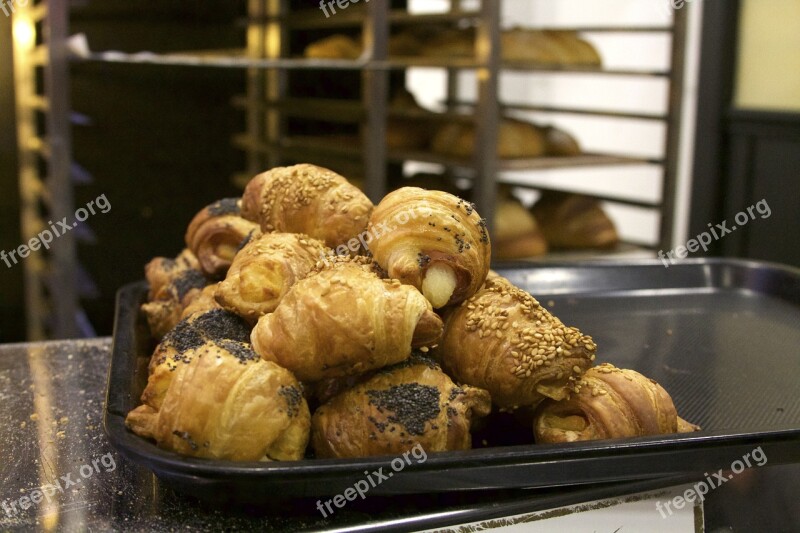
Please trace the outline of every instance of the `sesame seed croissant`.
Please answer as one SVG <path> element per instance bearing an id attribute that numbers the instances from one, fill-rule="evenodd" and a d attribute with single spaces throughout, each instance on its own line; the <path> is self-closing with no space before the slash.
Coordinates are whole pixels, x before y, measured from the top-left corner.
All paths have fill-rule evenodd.
<path id="1" fill-rule="evenodd" d="M 259 229 L 257 224 L 241 217 L 240 200 L 235 198 L 231 198 L 218 201 L 206 207 L 195 215 L 188 227 L 185 237 L 186 244 L 198 258 L 202 271 L 210 278 L 218 279 L 224 276 L 239 248 L 248 236 Z"/>
<path id="2" fill-rule="evenodd" d="M 372 203 L 363 193 L 340 175 L 330 170 L 310 164 L 301 164 L 296 166 L 274 168 L 255 177 L 247 184 L 242 200 L 242 213 L 245 218 L 259 223 L 264 232 L 302 233 L 322 241 L 328 246 L 333 248 L 344 244 L 364 231 L 373 208 Z"/>
<path id="3" fill-rule="evenodd" d="M 484 282 L 489 269 L 491 247 L 485 222 L 474 209 L 474 205 L 448 193 L 405 186 L 387 195 L 376 208 L 370 220 L 372 239 L 369 246 L 375 260 L 390 276 L 419 289 L 436 309 L 461 302 L 476 292 Z"/>
<path id="4" fill-rule="evenodd" d="M 537 443 L 552 443 L 628 437 L 695 431 L 699 428 L 679 418 L 671 397 L 658 383 L 632 370 L 620 369 L 606 363 L 590 369 L 574 385 L 574 391 L 569 398 L 561 401 L 548 400 L 539 405 L 534 415 L 534 432 Z"/>
<path id="5" fill-rule="evenodd" d="M 470 449 L 472 440 L 470 431 L 473 421 L 488 415 L 491 409 L 491 400 L 488 392 L 471 386 L 459 387 L 432 361 L 423 357 L 413 356 L 409 360 L 378 372 L 374 377 L 335 397 L 316 411 L 312 419 L 312 445 L 318 458 L 357 457 L 386 454 L 400 454 L 418 446 L 427 452 Z"/>
<path id="6" fill-rule="evenodd" d="M 234 312 L 254 324 L 262 315 L 274 311 L 280 301 L 296 281 L 306 276 L 327 253 L 329 249 L 321 242 L 304 235 L 280 233 L 269 233 L 250 240 L 235 257 L 224 281 L 219 284 L 216 293 L 216 299 L 224 308 Z"/>
<path id="7" fill-rule="evenodd" d="M 309 437 L 310 414 L 300 385 L 291 373 L 275 364 L 261 359 L 252 350 L 247 343 L 224 341 L 209 341 L 188 350 L 167 375 L 155 373 L 150 376 L 148 388 L 155 386 L 158 380 L 169 379 L 161 405 L 144 404 L 131 411 L 126 418 L 126 426 L 138 435 L 155 440 L 160 447 L 183 455 L 234 461 L 299 460 L 304 456 Z"/>
<path id="8" fill-rule="evenodd" d="M 317 381 L 326 378 L 358 374 L 405 360 L 410 356 L 412 348 L 436 343 L 441 338 L 442 323 L 425 298 L 415 289 L 396 280 L 383 280 L 373 273 L 367 261 L 360 257 L 361 261 L 339 259 L 295 284 L 281 301 L 273 313 L 264 315 L 255 326 L 251 338 L 255 350 L 266 360 L 274 361 L 293 372 L 302 381 Z"/>
<path id="9" fill-rule="evenodd" d="M 528 293 L 516 287 L 503 277 L 492 274 L 479 292 L 446 314 L 444 339 L 437 350 L 446 371 L 458 381 L 488 390 L 497 406 L 511 408 L 536 405 L 546 398 L 562 399 L 567 396 L 570 384 L 579 378 L 595 358 L 596 345 L 591 338 L 573 327 L 568 327 L 545 309 Z"/>

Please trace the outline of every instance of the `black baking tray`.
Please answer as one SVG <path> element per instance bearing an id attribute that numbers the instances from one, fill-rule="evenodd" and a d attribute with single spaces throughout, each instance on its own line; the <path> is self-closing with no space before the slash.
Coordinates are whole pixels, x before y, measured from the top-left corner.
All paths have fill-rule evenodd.
<path id="1" fill-rule="evenodd" d="M 720 469 L 729 470 L 734 462 L 760 446 L 769 465 L 800 462 L 800 270 L 778 265 L 738 260 L 687 260 L 666 269 L 661 262 L 645 260 L 573 264 L 517 265 L 497 271 L 530 292 L 565 323 L 593 336 L 598 346 L 598 361 L 636 370 L 657 380 L 672 396 L 680 415 L 704 428 L 696 433 L 549 445 L 532 445 L 531 429 L 517 416 L 492 414 L 491 422 L 474 436 L 474 450 L 429 454 L 425 463 L 414 463 L 370 490 L 371 496 L 515 488 L 546 488 L 666 478 L 692 474 L 702 478 Z M 119 291 L 104 425 L 111 443 L 126 457 L 151 469 L 160 479 L 200 497 L 261 498 L 267 493 L 290 497 L 319 497 L 339 494 L 380 467 L 386 473 L 393 457 L 287 462 L 238 463 L 183 457 L 160 448 L 125 429 L 124 416 L 137 405 L 146 380 L 152 341 L 137 309 L 146 296 L 145 282 L 125 286 Z"/>

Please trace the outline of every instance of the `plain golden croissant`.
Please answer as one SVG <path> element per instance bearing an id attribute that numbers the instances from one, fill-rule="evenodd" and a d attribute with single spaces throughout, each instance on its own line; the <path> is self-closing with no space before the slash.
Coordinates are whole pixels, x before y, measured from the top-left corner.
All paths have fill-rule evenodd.
<path id="1" fill-rule="evenodd" d="M 141 437 L 154 439 L 160 447 L 184 455 L 233 461 L 298 460 L 304 456 L 309 437 L 310 415 L 301 386 L 290 372 L 258 357 L 248 344 L 231 341 L 209 341 L 184 353 L 173 372 L 151 374 L 147 386 L 165 389 L 162 401 L 156 406 L 146 402 L 130 412 L 126 418 L 126 426 Z M 169 381 L 165 387 L 161 380 Z"/>
<path id="2" fill-rule="evenodd" d="M 609 248 L 615 246 L 620 240 L 613 222 L 604 211 L 599 201 L 582 195 L 553 191 L 546 191 L 531 209 L 544 234 L 546 239 L 552 248 L 580 249 L 587 248 Z"/>
<path id="3" fill-rule="evenodd" d="M 370 222 L 374 239 L 368 244 L 375 260 L 391 277 L 420 290 L 436 309 L 460 302 L 475 293 L 483 283 L 489 269 L 491 247 L 486 223 L 475 210 L 474 205 L 448 193 L 405 186 L 387 195 L 376 208 Z"/>
<path id="4" fill-rule="evenodd" d="M 259 230 L 259 226 L 255 223 L 241 217 L 240 200 L 235 198 L 218 201 L 206 207 L 195 216 L 189 225 L 185 237 L 186 244 L 198 258 L 202 270 L 207 277 L 217 279 L 224 276 L 243 241 L 251 234 Z"/>
<path id="5" fill-rule="evenodd" d="M 595 358 L 596 346 L 592 339 L 573 327 L 568 327 L 545 309 L 528 293 L 516 287 L 504 278 L 495 275 L 488 278 L 482 290 L 445 315 L 445 333 L 442 343 L 437 349 L 445 370 L 458 381 L 488 390 L 497 406 L 511 408 L 536 405 L 546 398 L 563 399 L 568 395 L 572 383 L 580 378 Z"/>
<path id="6" fill-rule="evenodd" d="M 470 431 L 473 421 L 488 415 L 491 409 L 491 399 L 487 391 L 468 386 L 459 387 L 431 360 L 414 356 L 406 362 L 379 372 L 372 378 L 335 397 L 316 411 L 312 419 L 312 446 L 318 458 L 335 458 L 398 454 L 418 446 L 427 452 L 470 449 L 472 444 Z"/>
<path id="7" fill-rule="evenodd" d="M 264 232 L 302 233 L 322 241 L 332 249 L 360 235 L 366 228 L 373 206 L 365 195 L 343 177 L 330 170 L 313 165 L 303 164 L 290 167 L 275 168 L 253 178 L 247 186 L 243 197 L 242 212 L 246 219 L 259 222 Z"/>
<path id="8" fill-rule="evenodd" d="M 679 419 L 671 397 L 658 383 L 632 370 L 623 370 L 606 363 L 590 369 L 574 385 L 574 391 L 569 398 L 561 401 L 546 400 L 538 407 L 534 416 L 534 430 L 537 443 L 554 443 L 675 433 L 680 430 L 693 431 L 699 428 Z"/>
<path id="9" fill-rule="evenodd" d="M 280 233 L 269 233 L 250 240 L 236 256 L 224 281 L 219 284 L 216 293 L 216 298 L 220 305 L 252 322 L 257 321 L 260 316 L 273 311 L 292 285 L 307 275 L 319 261 L 328 255 L 329 249 L 321 242 L 304 235 Z"/>
<path id="10" fill-rule="evenodd" d="M 180 321 L 184 309 L 195 301 L 201 294 L 208 282 L 201 271 L 193 268 L 188 268 L 189 262 L 165 260 L 161 258 L 157 258 L 149 263 L 146 268 L 146 276 L 156 283 L 149 288 L 153 297 L 140 307 L 146 317 L 151 333 L 155 339 L 160 339 Z"/>
<path id="11" fill-rule="evenodd" d="M 384 280 L 368 270 L 369 266 L 354 260 L 337 260 L 295 284 L 272 313 L 262 317 L 254 329 L 251 337 L 254 348 L 264 359 L 273 361 L 290 370 L 302 381 L 317 381 L 327 378 L 358 374 L 408 359 L 413 347 L 433 345 L 441 338 L 442 320 L 433 312 L 429 303 L 417 290 L 396 280 Z"/>

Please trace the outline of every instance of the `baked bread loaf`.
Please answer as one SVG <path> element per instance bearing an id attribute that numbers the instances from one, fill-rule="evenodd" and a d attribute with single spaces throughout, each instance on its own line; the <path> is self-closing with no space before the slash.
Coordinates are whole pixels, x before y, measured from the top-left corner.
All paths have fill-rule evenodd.
<path id="1" fill-rule="evenodd" d="M 541 157 L 546 154 L 546 143 L 545 138 L 541 131 L 533 124 L 511 119 L 503 119 L 500 124 L 498 132 L 497 151 L 497 157 L 504 159 Z M 441 126 L 435 133 L 431 142 L 431 147 L 433 151 L 442 155 L 466 159 L 473 157 L 475 150 L 475 131 L 474 124 L 463 122 L 453 122 Z"/>
<path id="2" fill-rule="evenodd" d="M 516 199 L 512 197 L 502 197 L 498 199 L 495 217 L 495 236 L 493 241 L 494 257 L 499 260 L 509 260 L 540 256 L 546 254 L 548 250 L 548 245 L 535 219 L 527 209 Z"/>
<path id="3" fill-rule="evenodd" d="M 534 416 L 534 430 L 537 443 L 554 443 L 675 433 L 679 431 L 679 419 L 671 397 L 658 383 L 632 370 L 619 369 L 608 363 L 604 363 L 587 371 L 573 386 L 574 390 L 567 399 L 559 401 L 547 400 L 538 407 Z M 697 427 L 681 420 L 680 429 L 692 431 Z"/>
<path id="4" fill-rule="evenodd" d="M 339 258 L 321 266 L 319 271 L 297 282 L 283 298 L 273 313 L 265 315 L 259 320 L 251 336 L 254 349 L 266 360 L 273 361 L 290 370 L 302 381 L 314 382 L 327 378 L 354 375 L 402 361 L 410 357 L 412 348 L 433 345 L 441 339 L 442 320 L 433 312 L 429 303 L 417 290 L 396 280 L 383 280 L 371 271 L 372 267 L 366 259 Z"/>
<path id="5" fill-rule="evenodd" d="M 258 232 L 259 228 L 257 224 L 241 217 L 240 199 L 230 198 L 215 202 L 199 212 L 190 223 L 185 236 L 186 245 L 196 256 L 205 275 L 212 279 L 219 279 L 224 277 L 233 259 L 244 240 L 252 233 Z"/>
<path id="6" fill-rule="evenodd" d="M 430 125 L 420 118 L 403 118 L 394 115 L 398 112 L 405 113 L 413 112 L 418 113 L 424 113 L 428 111 L 419 105 L 412 93 L 403 88 L 397 92 L 389 103 L 389 108 L 393 115 L 387 120 L 386 142 L 388 149 L 395 149 L 413 150 L 426 148 L 430 142 L 432 134 Z"/>
<path id="7" fill-rule="evenodd" d="M 272 312 L 294 283 L 308 275 L 318 262 L 329 254 L 330 250 L 321 242 L 304 235 L 283 233 L 268 233 L 249 241 L 236 256 L 225 280 L 219 284 L 215 296 L 221 306 L 254 323 L 264 314 Z"/>
<path id="8" fill-rule="evenodd" d="M 546 191 L 531 209 L 550 247 L 559 249 L 612 248 L 618 244 L 619 238 L 614 223 L 603 210 L 599 201 L 582 195 L 560 192 Z"/>
<path id="9" fill-rule="evenodd" d="M 335 397 L 315 412 L 312 421 L 312 446 L 318 458 L 339 458 L 381 455 L 397 455 L 419 446 L 426 452 L 471 449 L 470 429 L 474 420 L 487 416 L 491 408 L 491 398 L 486 391 L 468 386 L 459 387 L 430 359 L 414 357 L 405 362 L 379 372 L 372 378 Z"/>
<path id="10" fill-rule="evenodd" d="M 155 440 L 160 447 L 182 455 L 236 461 L 299 460 L 304 456 L 309 437 L 310 414 L 299 383 L 289 371 L 258 357 L 247 344 L 233 341 L 209 341 L 186 351 L 172 372 L 151 374 L 142 404 L 126 416 L 126 426 L 138 435 Z M 158 406 L 148 404 L 149 390 L 155 387 L 165 391 Z M 165 387 L 161 380 L 169 381 Z"/>
<path id="11" fill-rule="evenodd" d="M 274 168 L 255 177 L 248 184 L 243 195 L 242 214 L 246 219 L 259 222 L 263 233 L 275 232 L 302 233 L 321 241 L 332 248 L 345 244 L 365 230 L 373 208 L 372 204 L 366 196 L 343 177 L 330 170 L 313 165 L 302 164 L 294 166 Z"/>
<path id="12" fill-rule="evenodd" d="M 363 52 L 363 47 L 361 43 L 353 38 L 343 34 L 335 34 L 314 42 L 308 45 L 304 51 L 304 57 L 311 59 L 347 59 L 354 60 L 359 58 Z"/>
<path id="13" fill-rule="evenodd" d="M 374 236 L 369 246 L 375 260 L 391 277 L 420 290 L 436 309 L 460 302 L 472 295 L 480 288 L 488 272 L 491 253 L 491 246 L 485 222 L 475 210 L 474 205 L 448 193 L 409 187 L 404 187 L 387 195 L 376 208 L 370 220 Z"/>
<path id="14" fill-rule="evenodd" d="M 582 151 L 579 144 L 575 138 L 564 130 L 551 126 L 543 126 L 540 130 L 545 140 L 545 151 L 548 156 L 567 157 L 580 155 Z"/>
<path id="15" fill-rule="evenodd" d="M 571 384 L 578 380 L 595 359 L 596 346 L 591 337 L 583 334 L 576 328 L 567 326 L 541 306 L 536 299 L 500 276 L 491 276 L 478 293 L 446 313 L 444 339 L 436 350 L 445 371 L 459 382 L 488 390 L 495 404 L 508 409 L 536 405 L 547 398 L 564 399 L 569 393 Z"/>

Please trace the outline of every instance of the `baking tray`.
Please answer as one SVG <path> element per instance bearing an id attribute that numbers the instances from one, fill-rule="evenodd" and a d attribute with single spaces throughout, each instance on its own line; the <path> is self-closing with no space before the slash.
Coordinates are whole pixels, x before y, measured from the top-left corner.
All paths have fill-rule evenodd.
<path id="1" fill-rule="evenodd" d="M 642 372 L 660 382 L 672 396 L 681 416 L 705 428 L 697 433 L 549 445 L 533 445 L 529 427 L 512 415 L 492 415 L 491 422 L 474 436 L 474 450 L 429 454 L 425 463 L 414 463 L 371 489 L 371 496 L 512 488 L 546 488 L 667 478 L 688 474 L 704 475 L 731 468 L 732 463 L 760 446 L 770 465 L 800 461 L 800 270 L 778 265 L 736 260 L 690 260 L 665 268 L 661 262 L 649 260 L 574 264 L 515 265 L 497 270 L 519 286 L 529 291 L 566 323 L 592 335 L 598 346 L 598 359 Z M 136 406 L 145 383 L 152 342 L 137 309 L 146 296 L 146 284 L 140 281 L 119 290 L 104 426 L 112 444 L 126 457 L 151 469 L 160 479 L 200 497 L 251 499 L 269 494 L 287 497 L 319 497 L 339 494 L 382 466 L 386 473 L 393 457 L 260 463 L 239 463 L 180 457 L 126 430 L 123 417 Z"/>

